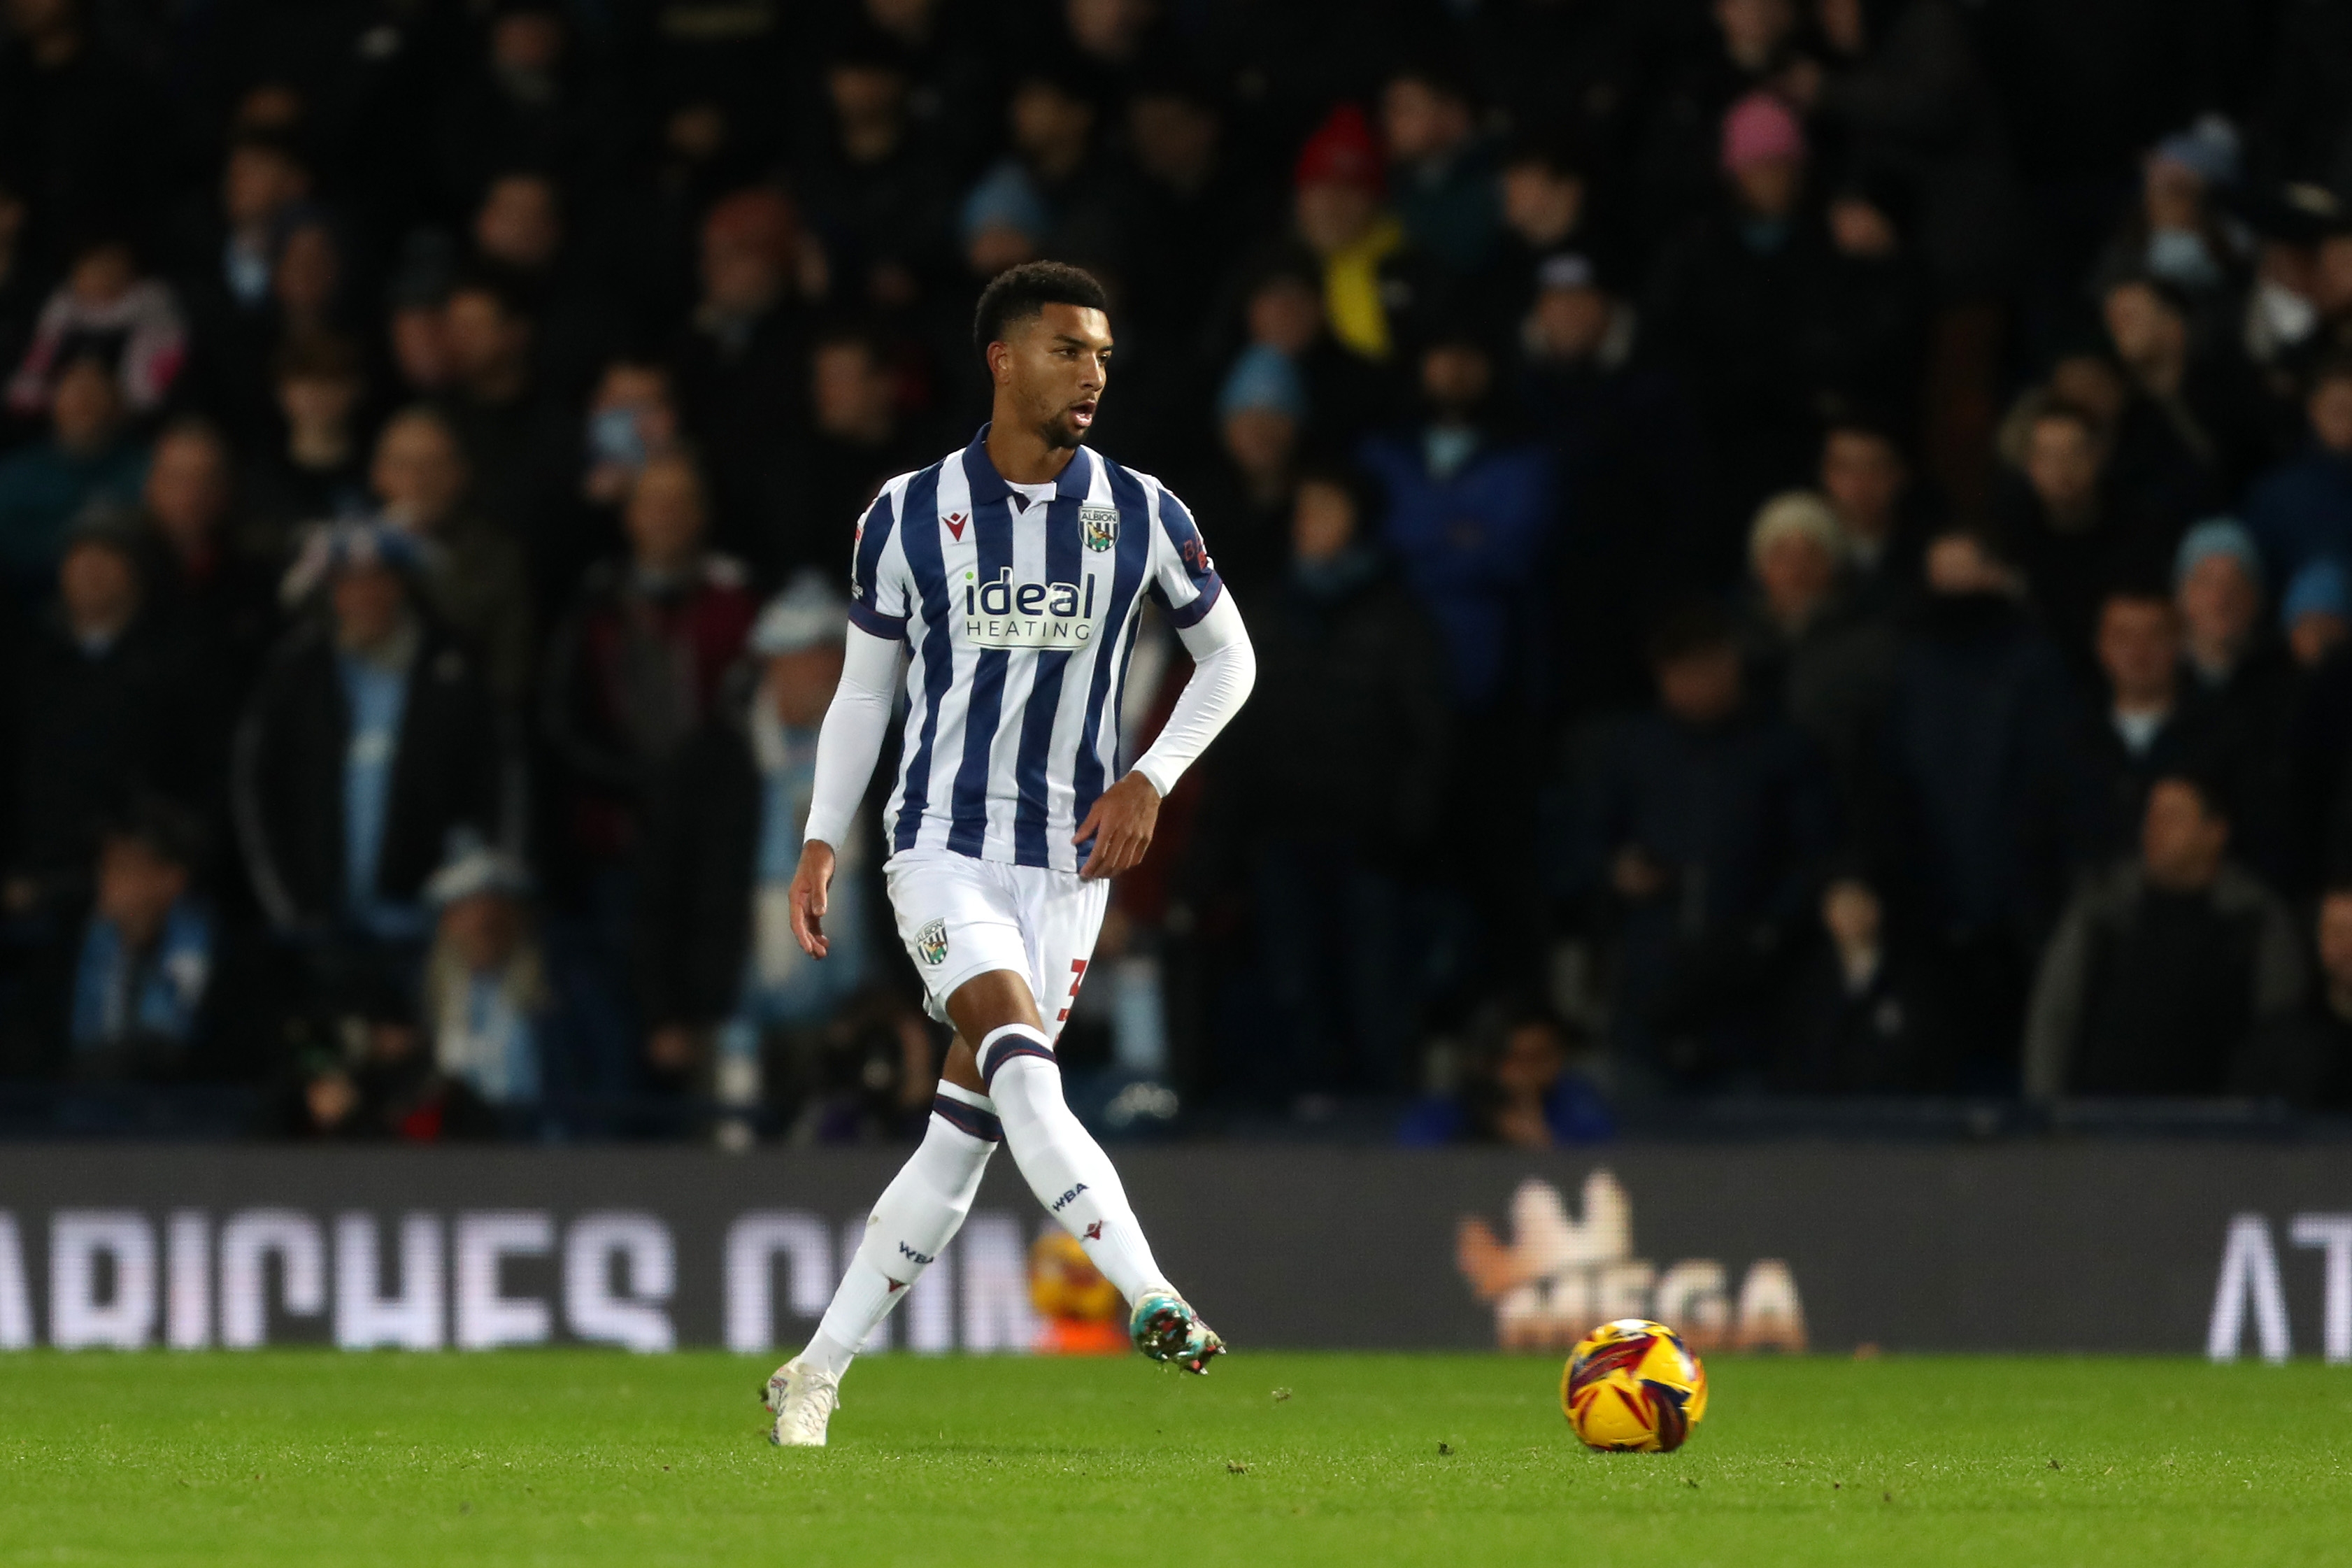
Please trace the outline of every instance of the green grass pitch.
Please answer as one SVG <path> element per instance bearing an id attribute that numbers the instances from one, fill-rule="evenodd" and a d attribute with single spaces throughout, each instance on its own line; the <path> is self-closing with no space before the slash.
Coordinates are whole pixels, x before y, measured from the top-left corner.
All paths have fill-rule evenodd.
<path id="1" fill-rule="evenodd" d="M 2352 1545 L 2352 1371 L 2307 1364 L 2217 1368 L 2186 1361 L 1716 1358 L 1709 1417 L 1675 1456 L 1591 1455 L 1572 1443 L 1556 1407 L 1556 1363 L 1492 1356 L 1237 1354 L 1200 1381 L 1130 1361 L 869 1358 L 852 1373 L 829 1450 L 772 1450 L 752 1395 L 769 1365 L 710 1353 L 650 1358 L 570 1352 L 422 1356 L 293 1351 L 248 1354 L 22 1354 L 0 1358 L 0 1563 L 929 1564 L 1591 1563 L 1651 1565 L 2347 1563 Z"/>

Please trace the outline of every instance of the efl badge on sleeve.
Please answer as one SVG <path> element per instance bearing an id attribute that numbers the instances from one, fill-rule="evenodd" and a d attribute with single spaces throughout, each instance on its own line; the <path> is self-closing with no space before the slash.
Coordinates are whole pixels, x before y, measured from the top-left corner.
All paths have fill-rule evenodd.
<path id="1" fill-rule="evenodd" d="M 1115 543 L 1118 534 L 1119 514 L 1116 507 L 1081 506 L 1078 514 L 1087 548 L 1095 552 L 1108 551 Z"/>

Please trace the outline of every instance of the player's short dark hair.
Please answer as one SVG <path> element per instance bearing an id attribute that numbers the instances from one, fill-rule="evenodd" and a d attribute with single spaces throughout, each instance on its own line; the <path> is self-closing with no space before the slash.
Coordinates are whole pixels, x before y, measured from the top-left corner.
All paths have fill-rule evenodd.
<path id="1" fill-rule="evenodd" d="M 1004 340 L 1012 326 L 1040 314 L 1046 305 L 1063 304 L 1108 312 L 1108 296 L 1102 284 L 1087 270 L 1065 263 L 1041 260 L 1024 263 L 997 275 L 983 289 L 974 315 L 974 346 L 984 355 L 990 343 Z"/>
<path id="2" fill-rule="evenodd" d="M 1670 609 L 1659 621 L 1648 639 L 1647 651 L 1653 668 L 1676 663 L 1683 659 L 1737 647 L 1738 629 L 1732 616 L 1714 598 L 1694 597 Z"/>

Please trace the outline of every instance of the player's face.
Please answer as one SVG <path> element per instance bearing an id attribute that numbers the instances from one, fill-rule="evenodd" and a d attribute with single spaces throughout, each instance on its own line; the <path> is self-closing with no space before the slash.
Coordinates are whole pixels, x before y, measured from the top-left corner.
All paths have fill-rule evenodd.
<path id="1" fill-rule="evenodd" d="M 1016 325 L 1008 340 L 992 346 L 990 359 L 1001 409 L 1037 431 L 1050 447 L 1075 447 L 1084 440 L 1095 419 L 1107 380 L 1113 343 L 1107 317 L 1101 310 L 1064 304 L 1047 304 L 1037 316 Z"/>

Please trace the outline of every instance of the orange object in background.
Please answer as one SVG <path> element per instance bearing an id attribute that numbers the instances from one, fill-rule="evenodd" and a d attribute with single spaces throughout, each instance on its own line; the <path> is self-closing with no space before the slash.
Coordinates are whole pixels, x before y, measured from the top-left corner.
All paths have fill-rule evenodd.
<path id="1" fill-rule="evenodd" d="M 1040 1237 L 1029 1254 L 1031 1299 L 1042 1321 L 1034 1346 L 1037 1353 L 1059 1355 L 1114 1355 L 1128 1351 L 1125 1304 L 1116 1289 L 1096 1269 L 1078 1242 L 1066 1232 L 1055 1230 Z"/>

